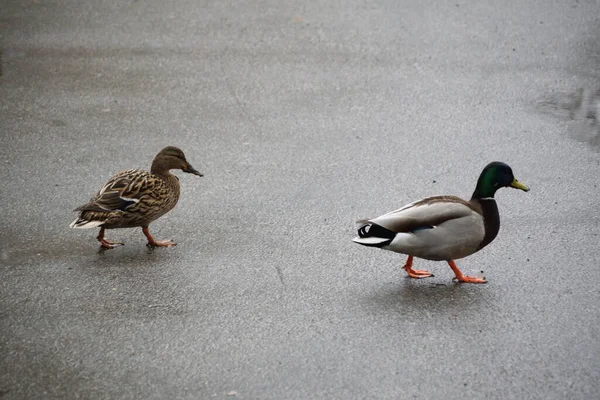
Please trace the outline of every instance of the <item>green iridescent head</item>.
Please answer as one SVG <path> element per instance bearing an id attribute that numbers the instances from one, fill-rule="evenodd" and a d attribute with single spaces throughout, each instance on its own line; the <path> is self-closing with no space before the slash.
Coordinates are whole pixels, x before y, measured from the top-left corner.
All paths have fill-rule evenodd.
<path id="1" fill-rule="evenodd" d="M 512 170 L 507 164 L 500 162 L 492 162 L 484 168 L 478 180 L 476 188 L 472 196 L 473 199 L 489 198 L 493 198 L 497 190 L 503 187 L 511 187 L 525 191 L 529 191 L 529 188 L 514 177 Z"/>

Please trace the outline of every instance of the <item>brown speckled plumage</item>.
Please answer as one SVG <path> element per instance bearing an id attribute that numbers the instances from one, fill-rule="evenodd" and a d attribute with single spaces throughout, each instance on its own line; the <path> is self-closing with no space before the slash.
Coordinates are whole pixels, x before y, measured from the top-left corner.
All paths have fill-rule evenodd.
<path id="1" fill-rule="evenodd" d="M 79 207 L 74 211 L 81 211 L 80 218 L 89 221 L 104 221 L 103 225 L 106 229 L 123 228 L 146 226 L 175 207 L 178 201 L 180 193 L 179 181 L 174 174 L 164 177 L 146 171 L 131 169 L 117 174 L 111 178 L 95 196 L 86 204 Z"/>
<path id="2" fill-rule="evenodd" d="M 79 216 L 70 226 L 77 228 L 86 228 L 101 227 L 98 239 L 104 248 L 111 248 L 120 243 L 114 243 L 104 240 L 104 229 L 142 227 L 148 239 L 151 246 L 170 246 L 176 244 L 168 241 L 160 242 L 154 240 L 147 229 L 149 224 L 174 208 L 178 201 L 180 194 L 179 180 L 176 176 L 170 173 L 170 169 L 178 169 L 201 176 L 186 160 L 182 151 L 175 147 L 169 146 L 162 150 L 155 158 L 152 164 L 151 172 L 137 169 L 132 169 L 120 172 L 113 176 L 109 180 L 90 201 L 74 210 L 79 212 Z"/>

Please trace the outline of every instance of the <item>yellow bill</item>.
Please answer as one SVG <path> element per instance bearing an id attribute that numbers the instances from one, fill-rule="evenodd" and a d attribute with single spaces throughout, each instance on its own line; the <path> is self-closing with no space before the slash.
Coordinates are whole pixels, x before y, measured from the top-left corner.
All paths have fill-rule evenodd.
<path id="1" fill-rule="evenodd" d="M 511 187 L 522 190 L 526 192 L 530 190 L 526 185 L 520 182 L 516 179 L 513 179 L 512 183 L 510 185 Z"/>

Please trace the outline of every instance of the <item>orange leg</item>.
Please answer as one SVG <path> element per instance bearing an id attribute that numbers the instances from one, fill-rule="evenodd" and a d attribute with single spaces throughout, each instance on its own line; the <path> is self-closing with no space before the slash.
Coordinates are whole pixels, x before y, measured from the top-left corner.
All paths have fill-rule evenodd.
<path id="1" fill-rule="evenodd" d="M 409 255 L 407 260 L 404 266 L 403 267 L 406 271 L 409 277 L 412 278 L 417 279 L 429 277 L 433 277 L 434 275 L 429 272 L 425 270 L 412 270 L 413 258 L 415 258 L 411 255 Z"/>
<path id="2" fill-rule="evenodd" d="M 148 241 L 147 246 L 150 247 L 171 247 L 176 245 L 176 243 L 170 240 L 156 241 L 150 233 L 148 227 L 144 227 L 143 230 L 144 235 L 147 237 Z"/>
<path id="3" fill-rule="evenodd" d="M 453 260 L 448 261 L 448 263 L 451 268 L 454 272 L 456 276 L 452 279 L 459 281 L 457 282 L 474 283 L 488 283 L 485 279 L 474 277 L 467 276 L 463 275 L 461 271 L 458 268 Z"/>
<path id="4" fill-rule="evenodd" d="M 105 228 L 101 227 L 99 234 L 96 239 L 101 243 L 101 247 L 105 248 L 106 249 L 112 249 L 119 246 L 124 245 L 124 243 L 118 242 L 112 242 L 105 239 L 104 236 Z"/>

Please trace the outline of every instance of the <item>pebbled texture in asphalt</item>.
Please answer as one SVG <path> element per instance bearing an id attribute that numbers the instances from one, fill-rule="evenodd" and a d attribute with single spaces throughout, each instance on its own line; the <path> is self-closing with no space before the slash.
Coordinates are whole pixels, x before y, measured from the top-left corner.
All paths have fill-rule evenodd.
<path id="1" fill-rule="evenodd" d="M 600 298 L 599 127 L 600 7 L 595 1 L 379 1 L 242 2 L 217 1 L 26 1 L 6 0 L 0 16 L 0 180 L 0 399 L 304 399 L 395 398 L 438 399 L 591 399 L 600 392 Z M 357 219 L 376 216 L 431 194 L 471 195 L 480 170 L 492 159 L 510 163 L 517 178 L 532 187 L 529 193 L 506 189 L 497 192 L 502 224 L 499 236 L 488 248 L 457 263 L 465 274 L 486 275 L 488 285 L 455 285 L 447 264 L 416 260 L 415 268 L 430 269 L 436 277 L 414 282 L 401 269 L 404 256 L 352 244 Z M 204 178 L 178 173 L 183 193 L 177 208 L 150 226 L 155 238 L 176 240 L 176 248 L 148 250 L 140 229 L 109 231 L 107 237 L 127 244 L 112 251 L 98 252 L 97 230 L 69 230 L 73 208 L 83 203 L 116 171 L 135 167 L 148 168 L 153 157 L 164 145 L 179 145 Z"/>

